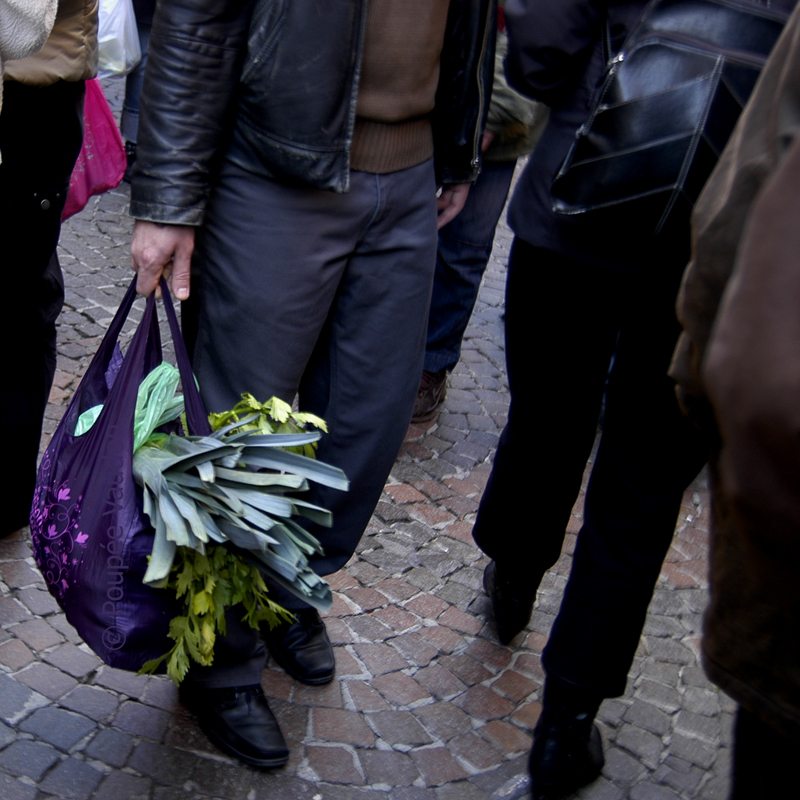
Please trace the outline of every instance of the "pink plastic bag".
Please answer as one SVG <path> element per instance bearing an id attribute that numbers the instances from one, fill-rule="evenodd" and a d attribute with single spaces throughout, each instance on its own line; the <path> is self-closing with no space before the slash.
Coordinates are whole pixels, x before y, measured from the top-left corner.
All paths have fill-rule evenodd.
<path id="1" fill-rule="evenodd" d="M 68 195 L 61 219 L 66 219 L 82 210 L 93 195 L 100 194 L 120 184 L 127 165 L 125 149 L 114 118 L 97 79 L 87 80 L 84 110 L 84 138 L 82 148 L 72 173 Z"/>

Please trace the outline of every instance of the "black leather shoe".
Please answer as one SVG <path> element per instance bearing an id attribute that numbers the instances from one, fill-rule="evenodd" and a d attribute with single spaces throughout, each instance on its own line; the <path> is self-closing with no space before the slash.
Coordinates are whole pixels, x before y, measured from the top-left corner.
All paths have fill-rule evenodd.
<path id="1" fill-rule="evenodd" d="M 531 776 L 533 800 L 556 800 L 572 794 L 578 789 L 592 782 L 600 775 L 604 762 L 600 732 L 587 713 L 568 721 L 552 725 L 540 723 L 534 731 L 534 741 L 529 760 L 529 771 Z"/>
<path id="2" fill-rule="evenodd" d="M 287 762 L 289 753 L 286 743 L 260 686 L 252 686 L 216 689 L 182 686 L 180 693 L 181 700 L 197 717 L 202 730 L 219 749 L 249 765 L 267 769 L 281 767 Z"/>
<path id="3" fill-rule="evenodd" d="M 262 627 L 262 635 L 271 655 L 284 670 L 298 681 L 310 685 L 321 685 L 329 683 L 334 677 L 335 661 L 332 647 L 324 623 L 315 609 L 307 608 L 293 612 L 296 618 L 293 622 L 283 623 L 271 630 L 266 626 Z"/>
<path id="4" fill-rule="evenodd" d="M 510 580 L 499 576 L 496 562 L 492 561 L 485 567 L 483 583 L 485 590 L 491 601 L 493 615 L 499 640 L 502 644 L 507 645 L 527 626 L 531 618 L 539 582 L 541 575 L 529 575 L 527 580 Z"/>

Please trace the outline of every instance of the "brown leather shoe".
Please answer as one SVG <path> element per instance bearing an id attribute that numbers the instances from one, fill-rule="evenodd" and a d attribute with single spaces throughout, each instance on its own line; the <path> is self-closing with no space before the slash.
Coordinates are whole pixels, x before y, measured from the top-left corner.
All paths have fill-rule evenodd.
<path id="1" fill-rule="evenodd" d="M 443 369 L 438 372 L 423 371 L 414 407 L 411 421 L 415 423 L 428 421 L 434 418 L 445 399 L 447 386 L 447 370 Z"/>

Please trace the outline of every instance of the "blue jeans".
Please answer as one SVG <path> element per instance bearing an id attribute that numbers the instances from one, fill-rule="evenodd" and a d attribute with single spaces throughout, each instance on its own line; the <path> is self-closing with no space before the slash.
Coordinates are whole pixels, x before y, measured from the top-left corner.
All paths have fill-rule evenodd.
<path id="1" fill-rule="evenodd" d="M 428 326 L 424 370 L 436 373 L 443 369 L 452 370 L 459 360 L 462 340 L 476 301 L 484 271 L 491 255 L 496 228 L 508 195 L 516 162 L 487 163 L 470 191 L 464 208 L 455 219 L 439 231 L 437 260 Z"/>
<path id="2" fill-rule="evenodd" d="M 141 61 L 126 77 L 125 93 L 120 125 L 121 134 L 124 140 L 135 143 L 138 141 L 138 134 L 140 99 L 147 60 L 147 54 L 151 30 L 150 25 L 138 24 L 139 39 L 142 55 Z"/>

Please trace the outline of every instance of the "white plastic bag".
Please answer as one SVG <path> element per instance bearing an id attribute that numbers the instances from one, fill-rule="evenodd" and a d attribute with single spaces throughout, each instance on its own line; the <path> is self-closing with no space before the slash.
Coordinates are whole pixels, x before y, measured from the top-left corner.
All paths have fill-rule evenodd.
<path id="1" fill-rule="evenodd" d="M 131 0 L 99 0 L 99 21 L 98 38 L 99 54 L 98 77 L 103 78 L 126 75 L 137 66 L 142 56 L 135 16 Z"/>

